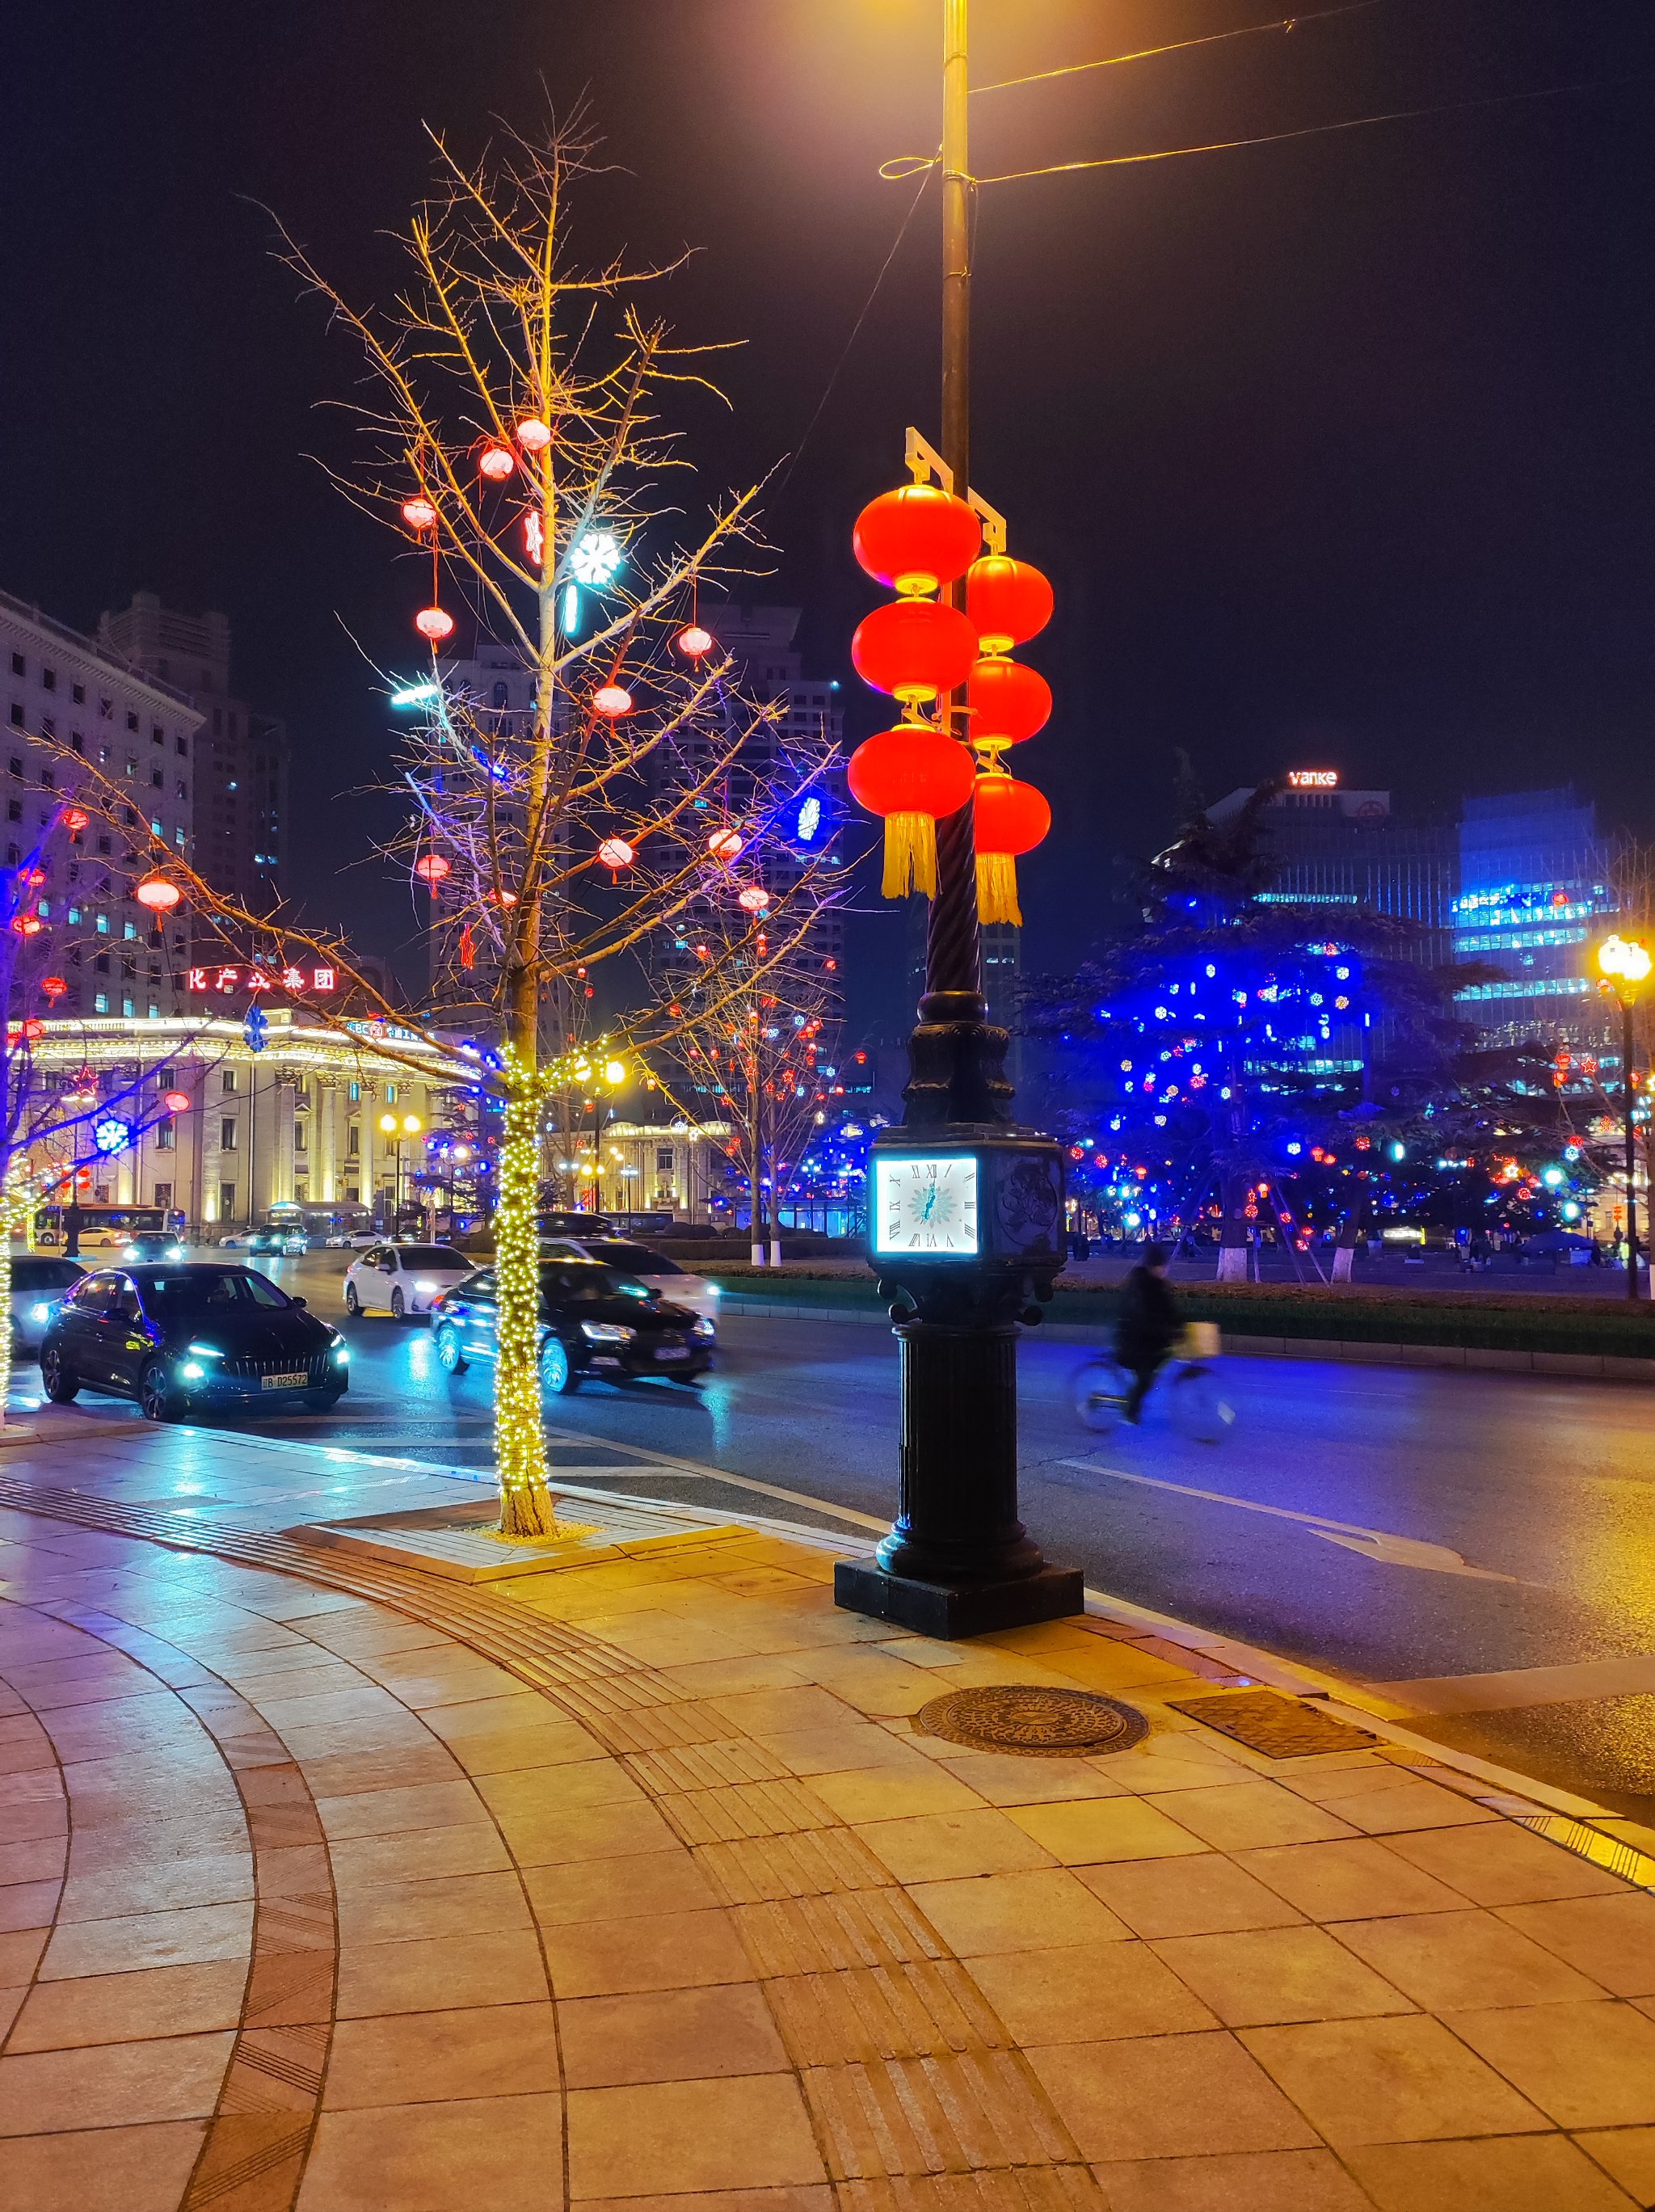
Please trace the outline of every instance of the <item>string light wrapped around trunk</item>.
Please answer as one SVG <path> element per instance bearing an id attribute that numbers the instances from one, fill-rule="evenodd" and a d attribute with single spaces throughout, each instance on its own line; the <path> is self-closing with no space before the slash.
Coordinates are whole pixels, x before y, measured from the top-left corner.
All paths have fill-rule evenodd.
<path id="1" fill-rule="evenodd" d="M 979 917 L 982 924 L 1021 924 L 1015 872 L 1015 858 L 1038 846 L 1048 834 L 1052 821 L 1050 805 L 1040 791 L 997 769 L 977 777 L 973 798 Z"/>
<path id="2" fill-rule="evenodd" d="M 960 743 L 925 724 L 906 723 L 867 739 L 852 757 L 846 775 L 851 793 L 865 811 L 885 820 L 882 895 L 891 899 L 905 897 L 912 888 L 932 898 L 937 894 L 937 822 L 956 813 L 971 800 L 974 779 L 970 755 Z"/>
<path id="3" fill-rule="evenodd" d="M 547 1492 L 539 1367 L 539 1265 L 538 1200 L 540 1090 L 534 1074 L 509 1042 L 501 1048 L 500 1085 L 504 1103 L 504 1129 L 499 1164 L 498 1201 L 494 1218 L 498 1344 L 494 1377 L 498 1473 L 501 1495 L 500 1533 L 512 1538 L 556 1536 L 560 1532 Z"/>

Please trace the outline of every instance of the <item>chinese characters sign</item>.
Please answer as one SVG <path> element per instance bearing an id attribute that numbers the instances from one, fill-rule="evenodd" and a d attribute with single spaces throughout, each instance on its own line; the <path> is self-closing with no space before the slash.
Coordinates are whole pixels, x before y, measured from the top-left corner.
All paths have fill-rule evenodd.
<path id="1" fill-rule="evenodd" d="M 253 994 L 276 990 L 302 995 L 333 994 L 337 988 L 337 972 L 332 966 L 264 968 L 256 965 L 246 966 L 192 967 L 187 970 L 187 988 L 192 993 L 215 993 L 229 995 L 242 992 Z"/>

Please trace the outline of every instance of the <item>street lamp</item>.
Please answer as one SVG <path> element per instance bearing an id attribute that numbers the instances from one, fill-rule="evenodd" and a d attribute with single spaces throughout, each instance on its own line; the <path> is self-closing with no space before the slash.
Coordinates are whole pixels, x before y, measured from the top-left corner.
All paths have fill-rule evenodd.
<path id="1" fill-rule="evenodd" d="M 397 1224 L 402 1209 L 403 1172 L 403 1141 L 404 1137 L 413 1137 L 420 1133 L 423 1126 L 421 1117 L 409 1112 L 400 1119 L 394 1114 L 388 1112 L 380 1116 L 379 1125 L 380 1131 L 391 1140 L 395 1165 L 395 1177 L 393 1210 L 393 1234 Z"/>
<path id="2" fill-rule="evenodd" d="M 1012 1123 L 1005 1030 L 991 1025 L 983 994 L 972 805 L 937 820 L 937 882 L 929 916 L 924 992 L 910 1042 L 903 1127 L 883 1133 L 869 1157 L 869 1243 L 900 1342 L 900 1515 L 871 1563 L 841 1561 L 835 1569 L 836 1604 L 945 1638 L 983 1633 L 1080 1613 L 1084 1604 L 1082 1573 L 1047 1564 L 1017 1517 L 1016 1346 L 1020 1321 L 1041 1317 L 1029 1294 L 1047 1297 L 1064 1259 L 1064 1157 L 1057 1144 Z M 961 499 L 970 486 L 970 342 L 973 185 L 969 165 L 968 0 L 943 0 L 943 250 L 941 458 Z M 959 735 L 963 696 L 939 699 L 938 728 Z M 964 608 L 964 581 L 948 587 L 954 606 Z"/>
<path id="3" fill-rule="evenodd" d="M 1655 963 L 1648 947 L 1640 940 L 1624 939 L 1618 935 L 1609 936 L 1597 949 L 1597 963 L 1607 988 L 1617 998 L 1622 1013 L 1624 1164 L 1626 1181 L 1627 1234 L 1627 1296 L 1634 1301 L 1640 1297 L 1634 1181 L 1635 1162 L 1634 1063 L 1635 1006 Z"/>

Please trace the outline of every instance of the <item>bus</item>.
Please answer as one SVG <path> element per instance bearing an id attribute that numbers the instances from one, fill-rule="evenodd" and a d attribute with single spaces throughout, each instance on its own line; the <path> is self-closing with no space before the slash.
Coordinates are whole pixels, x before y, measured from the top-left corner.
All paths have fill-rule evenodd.
<path id="1" fill-rule="evenodd" d="M 82 1200 L 80 1206 L 81 1220 L 79 1242 L 82 1250 L 124 1247 L 135 1235 L 144 1232 L 164 1233 L 174 1225 L 172 1210 L 160 1206 L 119 1205 Z M 63 1219 L 65 1207 L 55 1203 L 37 1207 L 33 1220 L 33 1246 L 39 1249 L 62 1249 L 68 1239 Z"/>

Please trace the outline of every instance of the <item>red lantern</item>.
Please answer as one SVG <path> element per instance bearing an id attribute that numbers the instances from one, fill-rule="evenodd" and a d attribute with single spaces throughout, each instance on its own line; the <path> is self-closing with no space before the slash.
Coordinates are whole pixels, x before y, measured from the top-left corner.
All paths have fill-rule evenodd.
<path id="1" fill-rule="evenodd" d="M 594 712 L 605 719 L 616 720 L 632 712 L 634 702 L 631 694 L 618 684 L 607 684 L 595 693 L 591 702 Z"/>
<path id="2" fill-rule="evenodd" d="M 45 1035 L 45 1024 L 38 1018 L 31 1018 L 24 1020 L 20 1026 L 24 1039 L 31 1042 L 37 1041 Z"/>
<path id="3" fill-rule="evenodd" d="M 712 857 L 727 866 L 732 863 L 745 848 L 745 842 L 735 830 L 726 828 L 714 832 L 707 840 L 707 850 Z"/>
<path id="4" fill-rule="evenodd" d="M 549 427 L 542 420 L 530 416 L 519 421 L 516 426 L 515 433 L 518 441 L 525 452 L 534 455 L 542 452 L 551 443 L 553 434 Z"/>
<path id="5" fill-rule="evenodd" d="M 181 895 L 178 886 L 162 876 L 147 878 L 136 886 L 133 894 L 137 902 L 158 915 L 167 911 L 179 903 Z"/>
<path id="6" fill-rule="evenodd" d="M 1031 667 L 1002 658 L 979 659 L 972 672 L 967 690 L 970 710 L 969 740 L 973 746 L 999 747 L 1029 738 L 1045 726 L 1053 709 L 1052 694 L 1045 678 Z"/>
<path id="7" fill-rule="evenodd" d="M 415 628 L 434 646 L 447 639 L 453 632 L 455 626 L 453 618 L 438 605 L 420 611 L 415 618 Z"/>
<path id="8" fill-rule="evenodd" d="M 769 894 L 759 886 L 752 885 L 743 890 L 738 896 L 738 902 L 743 908 L 754 914 L 761 914 L 771 902 Z"/>
<path id="9" fill-rule="evenodd" d="M 974 779 L 970 756 L 964 746 L 937 731 L 918 725 L 905 725 L 870 738 L 852 756 L 847 772 L 851 793 L 868 812 L 885 818 L 883 894 L 888 898 L 903 897 L 912 886 L 933 897 L 937 888 L 936 821 L 955 814 L 971 799 Z"/>
<path id="10" fill-rule="evenodd" d="M 89 817 L 84 811 L 77 807 L 73 807 L 66 811 L 64 818 L 64 826 L 72 836 L 78 836 L 88 825 Z"/>
<path id="11" fill-rule="evenodd" d="M 44 926 L 37 915 L 24 914 L 14 918 L 11 927 L 15 933 L 26 937 L 30 937 L 41 933 Z"/>
<path id="12" fill-rule="evenodd" d="M 977 779 L 973 798 L 973 836 L 976 852 L 979 916 L 980 922 L 1021 924 L 1015 873 L 1015 857 L 1040 844 L 1052 824 L 1050 805 L 1035 788 L 996 769 Z"/>
<path id="13" fill-rule="evenodd" d="M 978 657 L 978 636 L 965 614 L 937 602 L 909 599 L 876 608 L 858 628 L 852 643 L 852 658 L 860 677 L 873 688 L 911 703 L 924 702 L 964 685 Z"/>
<path id="14" fill-rule="evenodd" d="M 67 994 L 69 987 L 66 979 L 58 975 L 49 975 L 43 979 L 40 987 L 42 993 L 51 1000 L 55 1000 Z"/>
<path id="15" fill-rule="evenodd" d="M 415 862 L 414 872 L 433 890 L 451 874 L 452 866 L 446 857 L 437 854 L 427 854 Z"/>
<path id="16" fill-rule="evenodd" d="M 173 1091 L 164 1094 L 161 1103 L 165 1109 L 172 1115 L 189 1111 L 192 1103 L 188 1095 L 178 1091 Z"/>
<path id="17" fill-rule="evenodd" d="M 906 597 L 930 593 L 966 573 L 981 545 L 981 526 L 977 515 L 965 501 L 924 483 L 883 494 L 864 509 L 854 527 L 854 556 L 867 573 Z"/>
<path id="18" fill-rule="evenodd" d="M 703 657 L 712 650 L 715 641 L 712 635 L 697 623 L 692 623 L 679 634 L 676 641 L 679 651 L 687 658 L 694 660 Z"/>
<path id="19" fill-rule="evenodd" d="M 45 884 L 47 879 L 45 872 L 36 866 L 23 872 L 22 881 L 30 887 L 38 889 Z"/>
<path id="20" fill-rule="evenodd" d="M 484 446 L 479 456 L 478 465 L 481 474 L 489 482 L 502 483 L 512 475 L 516 466 L 515 459 L 508 447 L 498 442 L 491 442 Z"/>
<path id="21" fill-rule="evenodd" d="M 416 532 L 423 532 L 433 528 L 438 521 L 437 510 L 428 499 L 421 495 L 411 497 L 403 503 L 401 511 L 403 520 Z"/>
<path id="22" fill-rule="evenodd" d="M 597 848 L 597 858 L 603 866 L 614 872 L 631 867 L 636 858 L 635 848 L 624 838 L 617 836 L 605 839 Z"/>
<path id="23" fill-rule="evenodd" d="M 1054 609 L 1054 595 L 1049 581 L 1036 568 L 1003 555 L 991 555 L 974 562 L 967 576 L 967 612 L 979 633 L 983 653 L 992 655 L 1005 653 L 1038 635 L 1050 623 Z"/>

